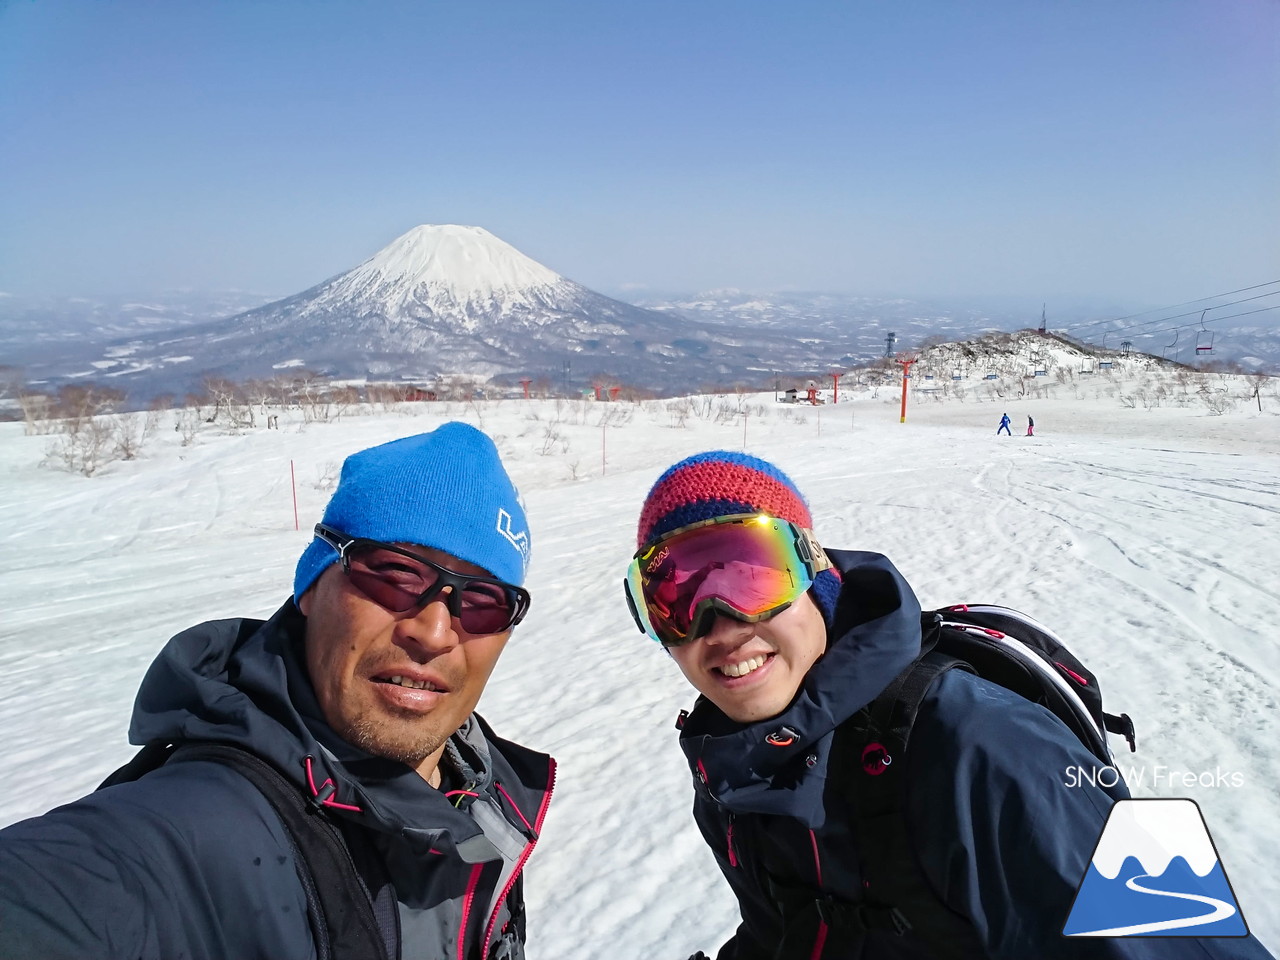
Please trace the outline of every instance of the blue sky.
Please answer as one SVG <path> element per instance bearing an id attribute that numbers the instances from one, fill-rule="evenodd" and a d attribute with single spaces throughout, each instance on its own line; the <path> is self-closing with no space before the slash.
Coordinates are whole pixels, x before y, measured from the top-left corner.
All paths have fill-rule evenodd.
<path id="1" fill-rule="evenodd" d="M 700 290 L 724 286 L 926 296 L 1104 297 L 1152 305 L 1212 294 L 1280 277 L 1280 3 L 1275 0 L 1025 0 L 759 3 L 752 0 L 656 2 L 239 2 L 99 0 L 0 0 L 0 291 L 80 295 L 187 287 L 291 294 L 352 266 L 416 223 L 480 224 L 558 272 L 608 293 Z"/>

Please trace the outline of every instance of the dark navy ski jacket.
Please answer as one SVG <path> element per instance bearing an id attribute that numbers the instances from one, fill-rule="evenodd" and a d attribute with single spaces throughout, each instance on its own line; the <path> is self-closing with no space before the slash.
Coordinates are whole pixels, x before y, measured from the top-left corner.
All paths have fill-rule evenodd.
<path id="1" fill-rule="evenodd" d="M 130 732 L 131 742 L 173 741 L 235 743 L 271 762 L 310 798 L 337 787 L 324 805 L 339 821 L 367 886 L 380 876 L 391 882 L 370 890 L 389 955 L 454 960 L 509 960 L 523 956 L 524 923 L 521 873 L 545 814 L 554 778 L 554 760 L 496 737 L 477 714 L 450 740 L 441 768 L 446 780 L 471 791 L 457 808 L 409 767 L 366 754 L 338 738 L 324 723 L 301 658 L 304 618 L 290 599 L 269 621 L 227 620 L 201 624 L 173 637 L 149 670 L 139 691 Z M 172 762 L 134 781 L 113 786 L 0 832 L 0 958 L 154 958 L 158 960 L 313 960 L 317 950 L 291 842 L 274 808 L 247 779 L 217 761 Z"/>
<path id="2" fill-rule="evenodd" d="M 1065 958 L 1268 958 L 1270 954 L 1251 937 L 1066 939 L 1060 934 L 1112 803 L 1128 795 L 1122 783 L 1112 790 L 1076 783 L 1066 772 L 1078 765 L 1093 770 L 1098 762 L 1068 729 L 1045 708 L 969 673 L 952 669 L 934 684 L 920 708 L 907 756 L 907 826 L 917 864 L 940 906 L 958 917 L 961 930 L 947 955 L 1023 960 Z M 885 556 L 864 552 L 828 551 L 844 578 L 834 629 L 826 653 L 811 669 L 794 703 L 780 716 L 756 724 L 736 725 L 703 697 L 683 723 L 680 741 L 695 777 L 694 818 L 739 901 L 742 923 L 718 954 L 719 960 L 772 960 L 786 941 L 788 957 L 796 954 L 795 909 L 824 897 L 842 903 L 861 903 L 863 883 L 848 794 L 835 783 L 835 764 L 859 763 L 859 758 L 831 755 L 835 730 L 874 698 L 919 654 L 921 639 L 919 604 L 909 586 Z M 812 960 L 871 960 L 932 957 L 939 953 L 913 935 L 875 928 L 861 945 L 817 924 L 799 954 Z M 773 742 L 765 738 L 784 726 L 791 729 Z"/>

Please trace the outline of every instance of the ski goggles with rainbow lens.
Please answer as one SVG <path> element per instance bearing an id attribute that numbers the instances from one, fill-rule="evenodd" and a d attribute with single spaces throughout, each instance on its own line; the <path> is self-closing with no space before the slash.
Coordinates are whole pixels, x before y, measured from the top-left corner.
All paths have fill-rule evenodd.
<path id="1" fill-rule="evenodd" d="M 811 586 L 816 574 L 832 565 L 809 531 L 782 519 L 758 513 L 725 516 L 680 527 L 638 551 L 631 562 L 624 585 L 629 608 L 640 630 L 665 646 L 678 646 L 710 632 L 716 613 L 747 622 L 763 621 L 783 611 Z"/>

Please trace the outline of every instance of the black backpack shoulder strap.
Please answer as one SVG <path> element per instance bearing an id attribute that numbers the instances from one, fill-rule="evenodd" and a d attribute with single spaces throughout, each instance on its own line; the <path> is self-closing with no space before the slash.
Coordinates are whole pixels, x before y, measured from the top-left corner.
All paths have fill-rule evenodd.
<path id="1" fill-rule="evenodd" d="M 254 784 L 279 815 L 293 844 L 312 922 L 318 960 L 394 960 L 374 913 L 373 897 L 356 868 L 342 832 L 325 813 L 308 803 L 299 789 L 270 764 L 248 751 L 229 744 L 187 744 L 171 750 L 170 761 L 208 760 L 228 765 Z"/>
<path id="2" fill-rule="evenodd" d="M 962 958 L 983 954 L 971 921 L 951 910 L 929 884 L 915 855 L 906 817 L 906 759 L 911 735 L 922 700 L 939 677 L 953 668 L 973 672 L 963 661 L 932 651 L 937 637 L 936 626 L 927 629 L 923 655 L 903 670 L 876 700 L 839 729 L 833 753 L 840 758 L 838 778 L 843 795 L 851 802 L 866 898 L 862 911 L 878 927 L 923 941 L 936 958 Z"/>

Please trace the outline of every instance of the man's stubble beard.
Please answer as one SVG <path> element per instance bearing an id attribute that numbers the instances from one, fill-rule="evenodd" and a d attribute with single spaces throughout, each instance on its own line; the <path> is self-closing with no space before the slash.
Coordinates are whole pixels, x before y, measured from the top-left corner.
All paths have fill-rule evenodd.
<path id="1" fill-rule="evenodd" d="M 414 769 L 418 768 L 426 758 L 435 753 L 446 742 L 453 731 L 424 730 L 398 736 L 387 728 L 393 725 L 365 716 L 356 719 L 344 731 L 337 731 L 344 740 L 369 754 L 402 763 Z"/>

